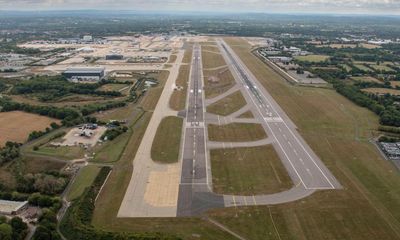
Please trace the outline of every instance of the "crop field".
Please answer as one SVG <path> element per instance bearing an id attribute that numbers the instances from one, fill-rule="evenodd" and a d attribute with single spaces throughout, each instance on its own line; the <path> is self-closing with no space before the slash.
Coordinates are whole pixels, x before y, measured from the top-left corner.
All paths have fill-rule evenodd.
<path id="1" fill-rule="evenodd" d="M 208 124 L 208 135 L 210 141 L 231 142 L 254 141 L 263 139 L 267 137 L 267 135 L 264 130 L 261 124 L 245 123 L 233 123 L 225 125 L 220 125 Z"/>
<path id="2" fill-rule="evenodd" d="M 358 77 L 353 77 L 350 79 L 357 81 L 365 82 L 369 82 L 382 83 L 381 81 L 373 77 L 369 76 L 362 76 Z"/>
<path id="3" fill-rule="evenodd" d="M 370 68 L 362 64 L 354 64 L 355 67 L 363 71 L 369 72 L 373 72 L 374 71 Z"/>
<path id="4" fill-rule="evenodd" d="M 178 111 L 185 109 L 187 92 L 187 86 L 188 88 L 187 82 L 189 81 L 190 67 L 189 65 L 181 65 L 178 76 L 176 80 L 176 84 L 177 90 L 176 88 L 171 96 L 169 104 L 172 109 Z"/>
<path id="5" fill-rule="evenodd" d="M 214 192 L 222 194 L 253 195 L 258 194 L 264 194 L 280 192 L 288 189 L 292 186 L 292 182 L 280 160 L 280 159 L 271 144 L 266 146 L 230 149 L 219 149 L 211 150 L 210 154 L 211 158 L 213 183 L 213 188 Z"/>
<path id="6" fill-rule="evenodd" d="M 363 43 L 362 42 L 361 47 L 369 49 L 372 49 L 381 48 L 381 46 L 373 44 Z"/>
<path id="7" fill-rule="evenodd" d="M 167 117 L 163 119 L 158 127 L 151 149 L 151 156 L 153 161 L 164 163 L 172 163 L 178 161 L 182 131 L 183 119 L 178 117 L 174 117 L 170 116 L 172 117 Z"/>
<path id="8" fill-rule="evenodd" d="M 300 61 L 307 62 L 323 62 L 329 59 L 330 57 L 326 55 L 309 55 L 305 56 L 299 56 L 295 57 L 295 59 Z"/>
<path id="9" fill-rule="evenodd" d="M 380 71 L 394 71 L 394 70 L 386 65 L 381 65 L 383 64 L 378 65 L 374 64 L 375 65 L 371 65 L 369 66 L 375 70 Z"/>
<path id="10" fill-rule="evenodd" d="M 343 48 L 353 48 L 357 47 L 357 44 L 330 44 L 329 47 L 334 48 L 340 49 Z"/>
<path id="11" fill-rule="evenodd" d="M 10 112 L 0 112 L 0 146 L 4 146 L 4 144 L 8 141 L 24 143 L 27 139 L 28 135 L 33 131 L 43 130 L 47 127 L 53 122 L 59 123 L 59 120 L 46 117 L 34 114 L 17 111 Z"/>
<path id="12" fill-rule="evenodd" d="M 256 57 L 250 53 L 250 46 L 241 39 L 227 38 L 229 44 L 294 122 L 307 142 L 344 187 L 344 190 L 330 191 L 320 191 L 300 201 L 274 206 L 220 210 L 213 211 L 210 215 L 242 236 L 249 239 L 265 239 L 266 233 L 272 239 L 372 239 L 400 239 L 400 191 L 397 187 L 400 183 L 400 177 L 397 171 L 391 163 L 383 159 L 374 145 L 369 142 L 371 138 L 377 136 L 378 118 L 375 114 L 364 108 L 359 107 L 333 90 L 293 86 L 288 84 L 277 74 Z"/>
<path id="13" fill-rule="evenodd" d="M 379 95 L 384 94 L 389 94 L 399 96 L 400 94 L 400 90 L 395 89 L 381 88 L 365 88 L 367 89 L 362 89 L 362 91 Z"/>
<path id="14" fill-rule="evenodd" d="M 207 70 L 203 71 L 205 87 L 204 86 L 205 96 L 207 98 L 211 98 L 219 95 L 225 92 L 231 88 L 235 85 L 235 80 L 231 72 L 227 67 L 223 67 L 215 70 Z"/>
<path id="15" fill-rule="evenodd" d="M 210 105 L 206 108 L 209 113 L 225 116 L 226 116 L 239 110 L 246 105 L 246 101 L 240 91 L 238 91 L 234 93 Z"/>

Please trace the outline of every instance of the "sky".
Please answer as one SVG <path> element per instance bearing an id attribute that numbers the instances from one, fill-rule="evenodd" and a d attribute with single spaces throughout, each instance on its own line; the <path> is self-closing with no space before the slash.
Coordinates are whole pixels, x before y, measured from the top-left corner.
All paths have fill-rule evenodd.
<path id="1" fill-rule="evenodd" d="M 298 0 L 0 0 L 0 10 L 82 10 L 86 9 L 101 10 L 125 10 L 148 11 L 166 11 L 215 12 L 255 12 L 278 13 L 335 13 L 358 14 L 381 14 L 400 15 L 400 0 L 304 0 L 302 1 Z"/>

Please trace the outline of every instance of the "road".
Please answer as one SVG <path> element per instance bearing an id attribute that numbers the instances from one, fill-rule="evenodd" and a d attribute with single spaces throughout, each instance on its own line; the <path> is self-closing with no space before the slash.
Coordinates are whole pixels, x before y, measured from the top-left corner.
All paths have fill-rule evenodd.
<path id="1" fill-rule="evenodd" d="M 295 184 L 300 183 L 306 190 L 329 189 L 341 188 L 341 186 L 335 178 L 303 139 L 297 131 L 295 126 L 284 112 L 271 96 L 258 81 L 232 49 L 223 40 L 219 39 L 218 44 L 222 53 L 230 68 L 235 78 L 241 87 L 247 102 L 251 104 L 258 120 L 262 122 L 269 136 L 273 138 L 275 147 L 291 177 Z"/>

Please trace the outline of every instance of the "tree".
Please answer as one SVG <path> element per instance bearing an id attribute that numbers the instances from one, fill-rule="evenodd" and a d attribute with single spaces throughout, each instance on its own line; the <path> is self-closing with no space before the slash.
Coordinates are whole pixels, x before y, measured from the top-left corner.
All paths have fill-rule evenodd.
<path id="1" fill-rule="evenodd" d="M 12 228 L 9 224 L 5 223 L 1 223 L 3 224 L 0 224 L 0 239 L 3 240 L 12 240 Z"/>
<path id="2" fill-rule="evenodd" d="M 16 240 L 20 240 L 24 239 L 27 234 L 28 230 L 28 227 L 26 223 L 22 221 L 22 219 L 18 217 L 15 217 L 11 219 L 10 224 L 12 228 L 12 239 Z"/>

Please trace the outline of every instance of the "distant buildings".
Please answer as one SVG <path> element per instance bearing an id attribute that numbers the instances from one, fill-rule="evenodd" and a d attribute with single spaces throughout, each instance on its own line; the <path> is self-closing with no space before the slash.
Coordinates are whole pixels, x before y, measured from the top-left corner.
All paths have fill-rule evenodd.
<path id="1" fill-rule="evenodd" d="M 105 68 L 103 67 L 83 67 L 81 68 L 69 68 L 65 71 L 64 71 L 62 75 L 66 77 L 68 79 L 73 82 L 96 82 L 102 79 L 105 75 Z"/>
<path id="2" fill-rule="evenodd" d="M 93 41 L 93 37 L 89 35 L 85 35 L 84 37 L 83 35 L 83 41 L 88 42 L 89 42 Z"/>

